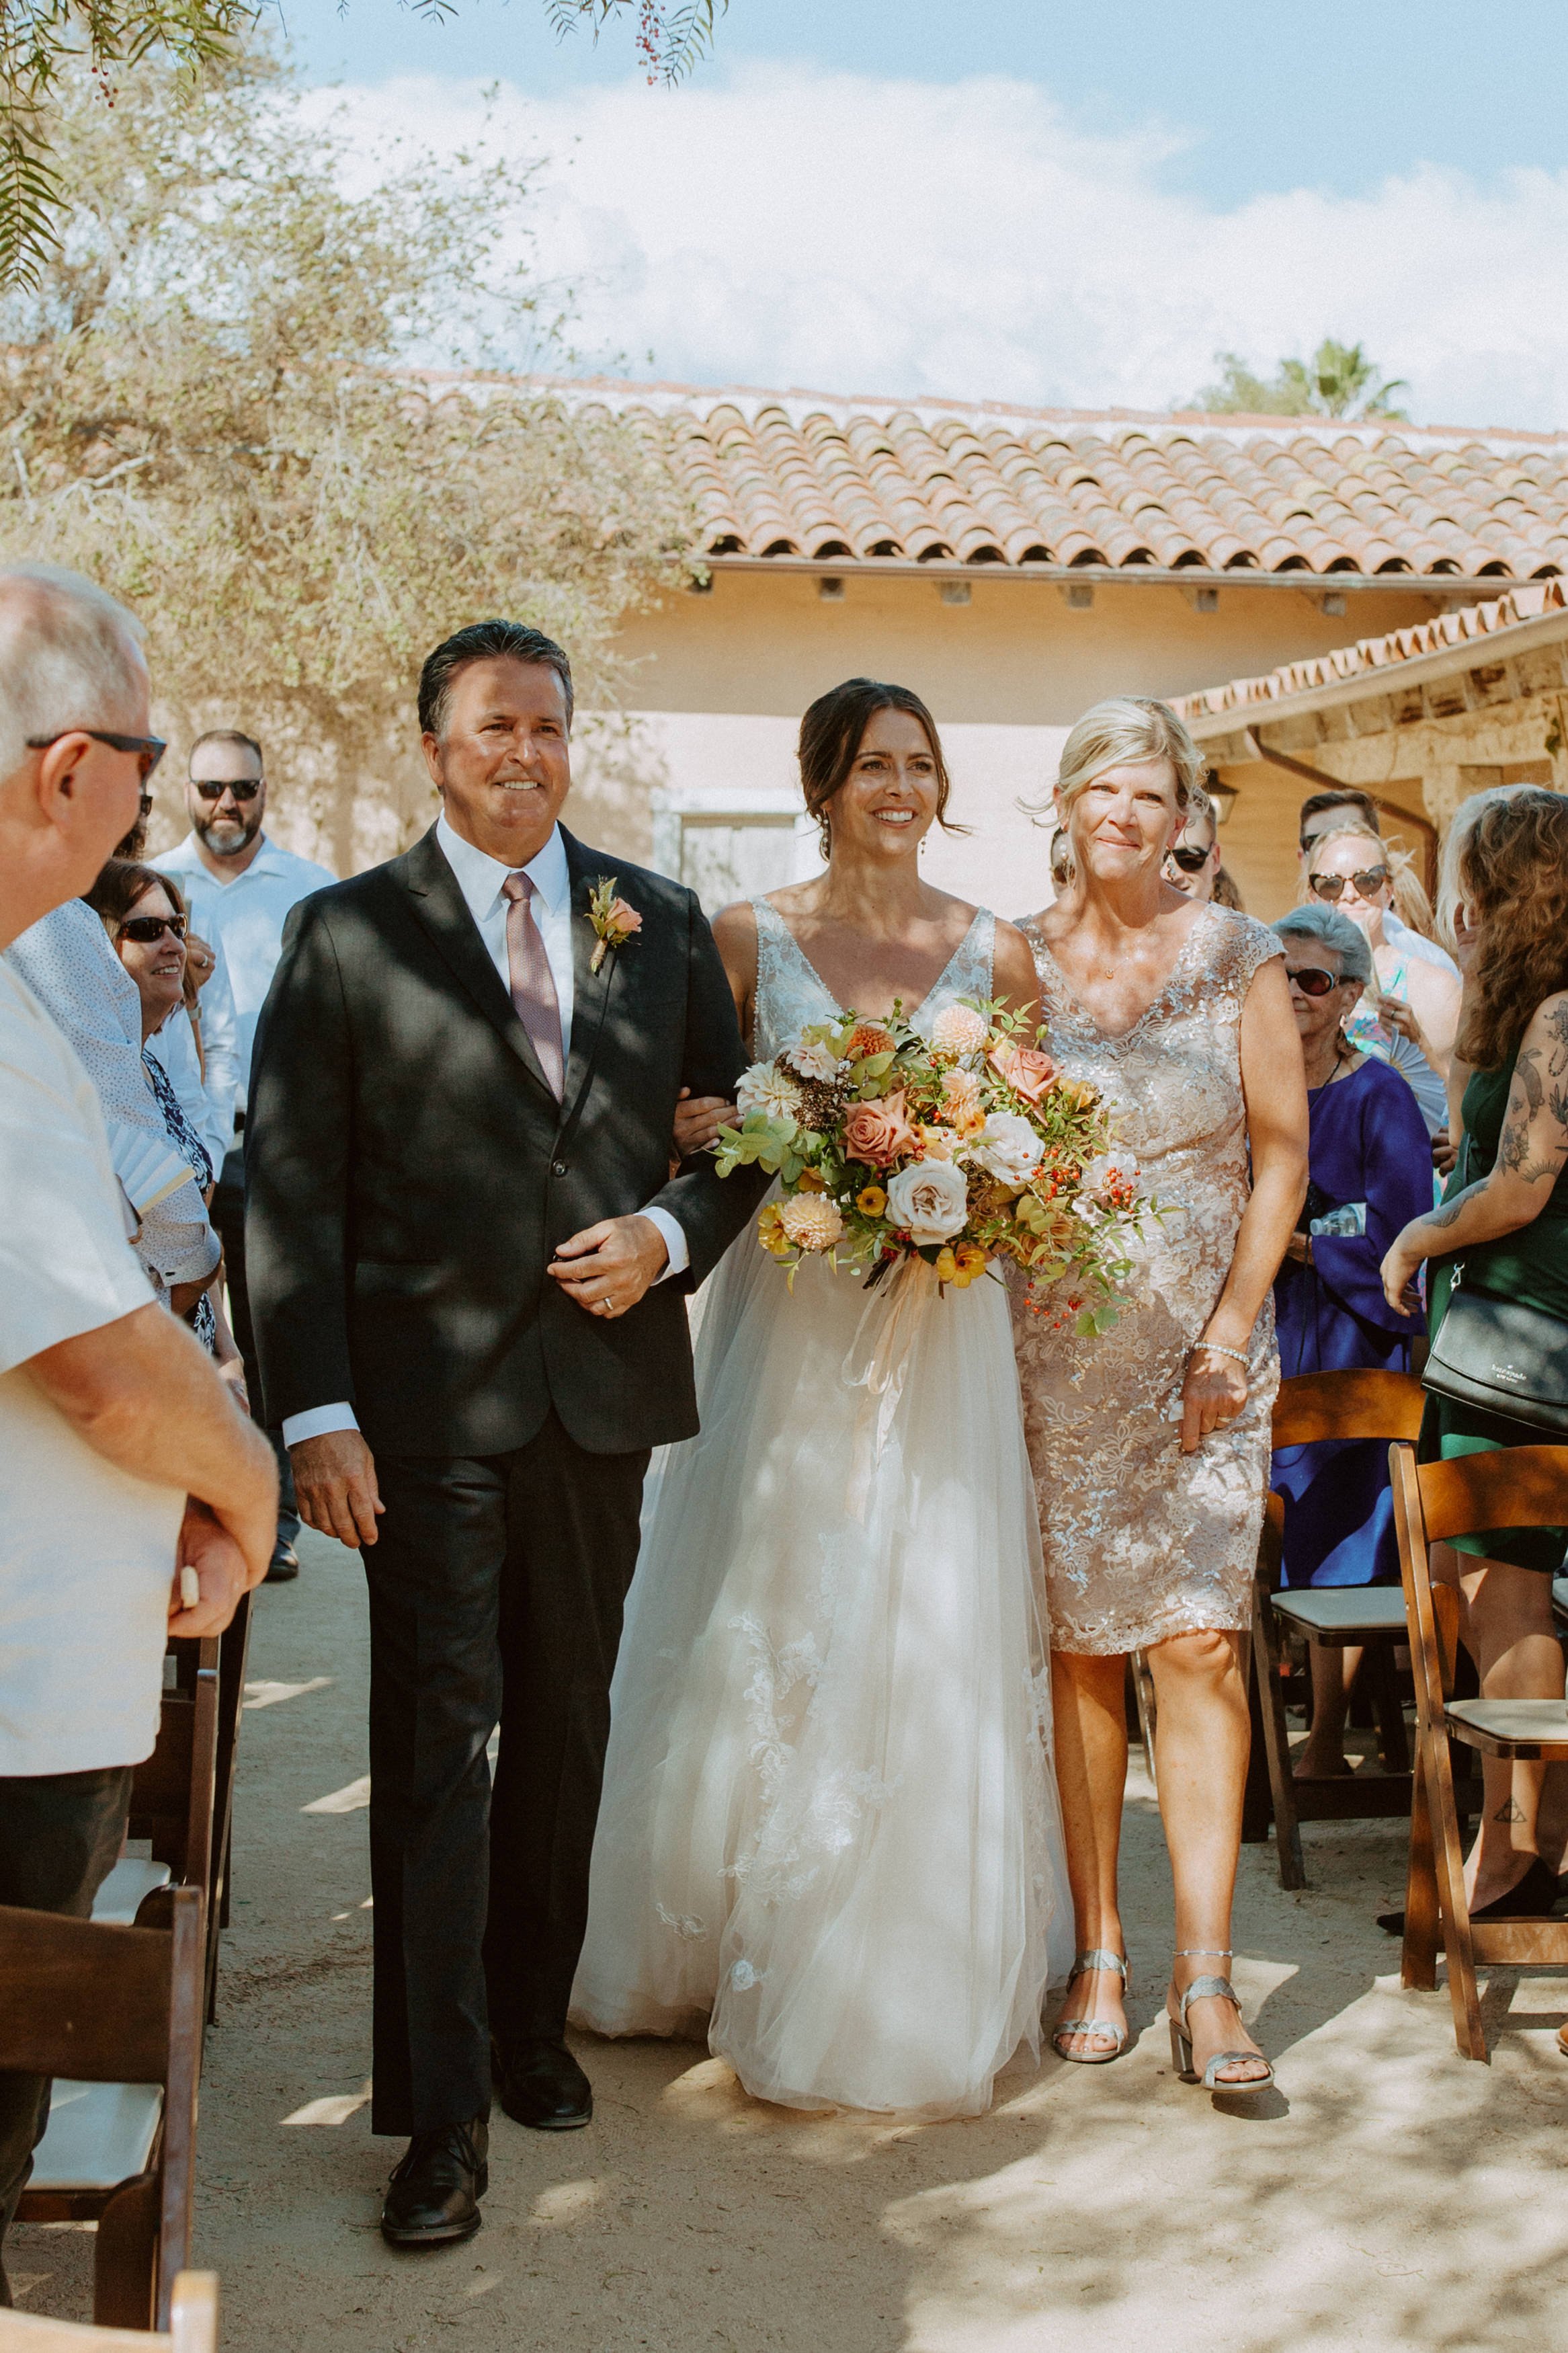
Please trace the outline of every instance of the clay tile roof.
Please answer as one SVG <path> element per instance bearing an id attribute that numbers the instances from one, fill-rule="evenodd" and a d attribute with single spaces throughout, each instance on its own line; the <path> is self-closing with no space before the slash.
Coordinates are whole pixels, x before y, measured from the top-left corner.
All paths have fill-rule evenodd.
<path id="1" fill-rule="evenodd" d="M 1016 566 L 1029 564 L 1536 579 L 1568 571 L 1568 435 L 1268 418 L 1029 410 L 999 404 L 882 401 L 741 389 L 710 393 L 679 385 L 553 384 L 567 397 L 605 401 L 662 435 L 697 511 L 703 554 L 821 561 L 921 560 Z"/>
<path id="2" fill-rule="evenodd" d="M 1518 586 L 1499 598 L 1436 616 L 1432 620 L 1289 663 L 1265 676 L 1241 679 L 1173 701 L 1172 708 L 1189 723 L 1223 717 L 1267 720 L 1270 707 L 1293 696 L 1373 673 L 1396 672 L 1401 664 L 1452 650 L 1554 613 L 1568 613 L 1568 578 L 1552 577 Z"/>

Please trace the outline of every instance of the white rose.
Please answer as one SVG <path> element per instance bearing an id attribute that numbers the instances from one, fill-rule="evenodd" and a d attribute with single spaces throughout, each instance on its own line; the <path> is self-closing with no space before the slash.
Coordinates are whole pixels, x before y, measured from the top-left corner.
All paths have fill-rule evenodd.
<path id="1" fill-rule="evenodd" d="M 784 1060 L 804 1078 L 822 1082 L 832 1082 L 845 1073 L 848 1067 L 826 1040 L 818 1039 L 799 1040 L 784 1050 Z"/>
<path id="2" fill-rule="evenodd" d="M 896 1228 L 907 1229 L 915 1244 L 922 1246 L 945 1243 L 962 1229 L 967 1219 L 967 1186 L 963 1171 L 951 1161 L 929 1160 L 906 1166 L 892 1177 L 888 1189 L 888 1218 Z"/>
<path id="3" fill-rule="evenodd" d="M 1000 1113 L 991 1116 L 971 1148 L 971 1157 L 1001 1182 L 1021 1187 L 1026 1183 L 1041 1161 L 1042 1145 L 1037 1132 L 1027 1119 L 1018 1113 Z"/>
<path id="4" fill-rule="evenodd" d="M 795 1081 L 772 1062 L 757 1062 L 743 1073 L 736 1088 L 736 1105 L 742 1117 L 758 1112 L 770 1118 L 793 1118 L 800 1106 L 803 1092 Z"/>

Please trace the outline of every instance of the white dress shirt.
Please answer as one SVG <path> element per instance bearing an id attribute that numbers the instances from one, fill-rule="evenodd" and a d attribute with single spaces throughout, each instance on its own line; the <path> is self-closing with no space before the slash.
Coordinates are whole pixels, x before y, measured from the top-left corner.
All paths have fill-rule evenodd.
<path id="1" fill-rule="evenodd" d="M 563 1049 L 569 1050 L 575 994 L 571 879 L 564 845 L 557 825 L 536 857 L 522 869 L 533 886 L 532 910 L 556 991 Z M 505 989 L 510 995 L 510 975 L 506 934 L 507 900 L 501 887 L 513 870 L 477 848 L 451 828 L 443 810 L 437 822 L 436 838 Z M 281 1427 L 285 1444 L 291 1445 L 334 1430 L 358 1428 L 356 1416 L 345 1401 L 286 1417 Z M 689 1262 L 687 1239 L 677 1219 L 662 1208 L 648 1206 L 641 1212 L 664 1238 L 668 1257 L 658 1282 L 685 1271 Z"/>
<path id="2" fill-rule="evenodd" d="M 224 950 L 237 1016 L 238 1071 L 235 1109 L 244 1112 L 257 1020 L 280 956 L 284 922 L 295 904 L 339 879 L 326 868 L 281 849 L 265 836 L 251 863 L 228 881 L 218 881 L 205 863 L 194 831 L 176 849 L 150 861 L 158 871 L 171 873 L 181 885 L 197 934 Z"/>

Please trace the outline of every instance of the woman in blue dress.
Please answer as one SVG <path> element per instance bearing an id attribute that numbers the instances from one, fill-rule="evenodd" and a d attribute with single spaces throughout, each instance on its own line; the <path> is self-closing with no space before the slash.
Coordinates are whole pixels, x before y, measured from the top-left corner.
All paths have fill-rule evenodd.
<path id="1" fill-rule="evenodd" d="M 1423 1320 L 1388 1306 L 1380 1272 L 1383 1257 L 1405 1222 L 1430 1210 L 1434 1188 L 1428 1131 L 1412 1089 L 1394 1067 L 1355 1050 L 1342 1030 L 1371 976 L 1371 950 L 1359 927 L 1331 906 L 1310 902 L 1277 922 L 1306 1063 L 1310 1116 L 1309 1196 L 1274 1287 L 1282 1377 L 1326 1370 L 1376 1368 L 1407 1371 Z M 1398 1580 L 1385 1444 L 1324 1441 L 1275 1452 L 1271 1484 L 1285 1498 L 1284 1581 L 1289 1586 L 1346 1586 Z M 1313 1646 L 1314 1706 L 1311 1733 L 1297 1770 L 1311 1778 L 1346 1773 L 1342 1739 L 1350 1690 L 1362 1652 Z"/>

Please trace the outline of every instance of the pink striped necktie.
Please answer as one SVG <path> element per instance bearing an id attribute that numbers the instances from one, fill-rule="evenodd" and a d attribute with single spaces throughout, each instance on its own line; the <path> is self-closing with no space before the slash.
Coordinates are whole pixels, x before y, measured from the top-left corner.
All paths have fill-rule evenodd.
<path id="1" fill-rule="evenodd" d="M 513 1006 L 531 1042 L 545 1080 L 558 1103 L 563 1096 L 563 1059 L 559 1002 L 552 971 L 532 908 L 535 886 L 525 871 L 510 871 L 500 887 L 507 900 L 506 932 L 510 993 Z"/>

